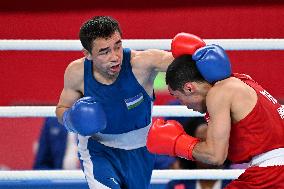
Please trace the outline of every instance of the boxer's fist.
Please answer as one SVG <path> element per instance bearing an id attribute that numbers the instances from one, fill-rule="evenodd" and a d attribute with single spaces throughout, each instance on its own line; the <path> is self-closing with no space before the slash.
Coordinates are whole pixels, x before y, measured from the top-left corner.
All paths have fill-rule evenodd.
<path id="1" fill-rule="evenodd" d="M 200 48 L 193 54 L 192 59 L 196 61 L 196 65 L 201 74 L 205 80 L 211 83 L 225 79 L 231 76 L 232 72 L 231 69 L 231 65 L 228 57 L 224 49 L 221 47 L 217 45 L 207 45 L 207 46 Z"/>
<path id="2" fill-rule="evenodd" d="M 161 154 L 165 154 L 173 156 L 175 156 L 175 144 L 178 137 L 184 133 L 184 131 L 182 127 L 178 122 L 174 121 L 169 121 L 167 122 L 161 119 L 157 119 L 150 128 L 147 139 L 147 144 L 146 144 L 149 151 L 154 153 Z"/>
<path id="3" fill-rule="evenodd" d="M 174 120 L 165 121 L 161 119 L 157 119 L 153 124 L 150 129 L 148 134 L 147 141 L 146 145 L 148 150 L 153 153 L 165 155 L 176 156 L 182 157 L 188 159 L 193 160 L 192 153 L 193 148 L 195 145 L 199 140 L 186 134 L 184 130 L 182 125 L 178 122 Z"/>
<path id="4" fill-rule="evenodd" d="M 72 107 L 65 111 L 63 115 L 63 123 L 66 128 L 68 131 L 77 133 L 84 136 L 90 136 L 96 133 L 105 129 L 107 123 L 106 119 L 106 115 L 101 104 L 97 102 L 96 101 L 93 97 L 83 97 L 74 103 Z"/>
<path id="5" fill-rule="evenodd" d="M 171 49 L 173 57 L 176 58 L 179 56 L 186 54 L 192 55 L 196 50 L 206 45 L 206 44 L 202 39 L 195 35 L 187 33 L 178 33 L 173 39 L 171 43 Z"/>

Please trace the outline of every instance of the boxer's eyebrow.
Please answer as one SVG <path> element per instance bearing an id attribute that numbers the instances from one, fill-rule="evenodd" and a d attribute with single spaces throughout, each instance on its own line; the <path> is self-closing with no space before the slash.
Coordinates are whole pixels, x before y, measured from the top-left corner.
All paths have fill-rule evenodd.
<path id="1" fill-rule="evenodd" d="M 109 47 L 105 47 L 107 48 L 103 48 L 99 49 L 99 52 L 105 51 L 111 48 Z M 119 41 L 115 42 L 115 45 L 122 43 L 122 40 L 117 40 Z"/>
<path id="2" fill-rule="evenodd" d="M 115 44 L 123 43 L 122 42 L 121 38 L 120 40 L 118 40 Z"/>
<path id="3" fill-rule="evenodd" d="M 110 47 L 105 47 L 107 48 L 102 48 L 98 51 L 100 52 L 108 50 Z"/>

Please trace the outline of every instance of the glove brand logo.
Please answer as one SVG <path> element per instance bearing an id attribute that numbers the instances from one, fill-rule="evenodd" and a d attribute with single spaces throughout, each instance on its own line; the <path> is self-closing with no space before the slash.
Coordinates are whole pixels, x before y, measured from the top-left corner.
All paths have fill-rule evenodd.
<path id="1" fill-rule="evenodd" d="M 144 94 L 140 93 L 139 94 L 133 97 L 126 99 L 125 100 L 126 105 L 128 109 L 128 110 L 132 109 L 136 107 L 143 102 L 144 98 L 143 99 L 143 95 Z"/>

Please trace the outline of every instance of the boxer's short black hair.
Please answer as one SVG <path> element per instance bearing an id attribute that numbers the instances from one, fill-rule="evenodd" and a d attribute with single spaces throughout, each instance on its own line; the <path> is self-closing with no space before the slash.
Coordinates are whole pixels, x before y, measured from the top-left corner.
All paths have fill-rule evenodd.
<path id="1" fill-rule="evenodd" d="M 95 39 L 100 38 L 104 38 L 106 39 L 112 36 L 115 32 L 119 32 L 121 36 L 122 34 L 118 21 L 113 18 L 109 16 L 95 16 L 87 21 L 82 25 L 80 29 L 79 36 L 82 46 L 89 52 L 91 53 L 92 49 L 92 44 Z"/>

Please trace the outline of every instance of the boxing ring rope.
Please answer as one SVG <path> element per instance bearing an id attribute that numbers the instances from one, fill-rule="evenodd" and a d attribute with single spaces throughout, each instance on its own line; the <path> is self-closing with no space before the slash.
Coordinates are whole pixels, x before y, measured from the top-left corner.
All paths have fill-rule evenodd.
<path id="1" fill-rule="evenodd" d="M 151 183 L 160 183 L 167 182 L 174 179 L 183 179 L 194 180 L 198 179 L 203 180 L 216 180 L 220 179 L 229 180 L 235 179 L 245 171 L 242 169 L 233 169 L 229 170 L 215 169 L 197 169 L 195 170 L 153 170 L 152 176 Z M 0 171 L 0 181 L 11 181 L 18 180 L 16 181 L 39 180 L 54 180 L 52 181 L 61 180 L 85 180 L 83 171 L 79 170 L 45 170 L 41 171 L 37 170 L 30 170 L 26 171 Z"/>
<path id="2" fill-rule="evenodd" d="M 0 106 L 0 118 L 3 117 L 11 117 L 9 118 L 16 117 L 55 117 L 55 106 Z M 191 110 L 187 109 L 186 106 L 176 105 L 157 105 L 153 106 L 153 111 L 152 115 L 155 117 L 160 117 L 158 116 L 164 117 L 168 116 L 175 117 L 199 117 L 204 116 L 204 115 L 198 112 Z"/>
<path id="3" fill-rule="evenodd" d="M 201 170 L 154 170 L 153 173 L 151 183 L 164 183 L 174 179 L 204 179 L 208 180 L 223 179 L 235 179 L 245 170 L 241 169 L 233 169 L 229 170 L 215 169 L 203 169 Z M 34 50 L 39 51 L 43 50 L 54 51 L 79 51 L 83 49 L 79 40 L 0 40 L 0 50 Z M 0 183 L 3 181 L 20 181 L 51 180 L 55 182 L 61 180 L 85 180 L 83 172 L 79 170 L 33 171 L 0 171 Z M 205 39 L 204 41 L 208 44 L 216 44 L 220 45 L 227 50 L 284 50 L 284 39 Z M 9 118 L 30 117 L 55 117 L 55 106 L 0 106 L 0 118 L 9 117 Z M 169 50 L 171 41 L 170 39 L 134 39 L 132 40 L 123 40 L 123 46 L 128 48 L 141 50 L 153 48 Z M 189 110 L 184 106 L 178 106 L 172 105 L 170 106 L 153 106 L 153 116 L 156 117 L 161 116 L 188 117 L 203 116 L 203 114 Z"/>
<path id="4" fill-rule="evenodd" d="M 37 50 L 60 51 L 80 51 L 82 48 L 81 44 L 79 40 L 14 40 L 0 40 L 0 50 Z M 284 39 L 203 39 L 208 44 L 216 44 L 222 46 L 226 50 L 284 50 Z M 123 40 L 123 46 L 128 48 L 135 49 L 143 50 L 153 48 L 168 50 L 170 49 L 171 39 L 129 39 L 127 40 Z"/>

